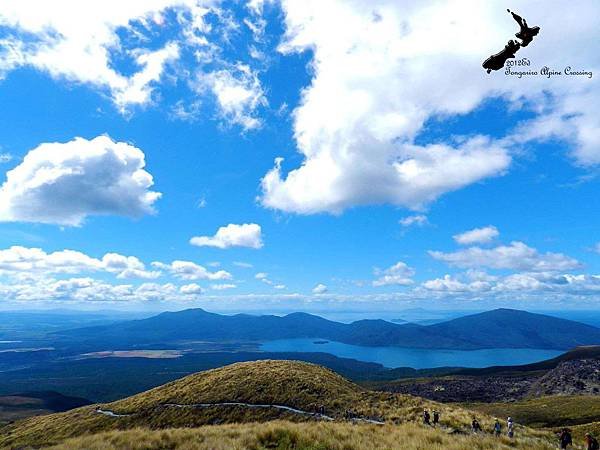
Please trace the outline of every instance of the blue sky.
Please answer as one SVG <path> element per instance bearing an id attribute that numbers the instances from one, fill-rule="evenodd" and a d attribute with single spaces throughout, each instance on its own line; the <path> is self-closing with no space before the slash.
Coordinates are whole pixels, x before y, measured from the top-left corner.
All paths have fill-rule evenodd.
<path id="1" fill-rule="evenodd" d="M 543 65 L 560 68 L 568 64 L 594 74 L 556 77 L 489 75 L 479 65 L 517 30 L 499 2 L 467 7 L 464 3 L 330 2 L 255 1 L 242 3 L 157 0 L 120 7 L 111 1 L 85 8 L 58 1 L 46 9 L 11 0 L 0 7 L 0 236 L 0 308 L 55 307 L 161 309 L 201 306 L 216 310 L 391 310 L 418 306 L 430 308 L 486 308 L 496 306 L 539 308 L 596 308 L 600 286 L 600 215 L 597 172 L 600 161 L 600 123 L 594 106 L 600 98 L 597 83 L 598 6 L 589 1 L 572 8 L 580 18 L 570 43 L 563 42 L 561 2 L 545 9 L 535 2 L 515 5 L 531 23 L 541 23 L 543 33 L 522 52 L 536 70 Z"/>

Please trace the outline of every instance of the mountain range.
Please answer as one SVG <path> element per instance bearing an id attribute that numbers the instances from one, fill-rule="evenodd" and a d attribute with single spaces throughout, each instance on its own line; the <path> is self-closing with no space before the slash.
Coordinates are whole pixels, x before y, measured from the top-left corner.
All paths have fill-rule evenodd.
<path id="1" fill-rule="evenodd" d="M 578 346 L 600 344 L 600 328 L 573 321 L 511 309 L 499 309 L 467 316 L 432 325 L 398 324 L 382 320 L 361 320 L 348 324 L 332 321 L 306 313 L 293 313 L 282 317 L 271 315 L 255 316 L 246 314 L 222 315 L 208 312 L 202 309 L 190 309 L 176 312 L 166 312 L 149 318 L 57 332 L 58 337 L 72 339 L 85 343 L 101 342 L 107 346 L 163 345 L 168 342 L 203 341 L 259 342 L 280 339 L 305 338 L 316 338 L 363 346 L 394 346 L 412 348 L 458 349 L 513 348 L 570 349 Z"/>

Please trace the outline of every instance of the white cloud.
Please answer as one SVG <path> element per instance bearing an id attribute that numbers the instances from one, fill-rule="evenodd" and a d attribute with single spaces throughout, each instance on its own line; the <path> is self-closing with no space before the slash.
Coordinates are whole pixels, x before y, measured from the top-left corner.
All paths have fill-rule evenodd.
<path id="1" fill-rule="evenodd" d="M 558 274 L 554 272 L 521 272 L 499 277 L 486 275 L 480 279 L 472 280 L 472 274 L 445 275 L 444 277 L 426 281 L 412 292 L 416 295 L 427 292 L 451 295 L 455 298 L 461 297 L 467 300 L 482 300 L 501 301 L 507 299 L 514 301 L 521 300 L 527 301 L 542 300 L 547 306 L 548 301 L 558 299 L 569 302 L 572 304 L 580 301 L 586 297 L 592 299 L 600 293 L 600 276 L 596 275 L 582 274 L 577 275 L 569 274 Z"/>
<path id="2" fill-rule="evenodd" d="M 169 43 L 163 48 L 156 51 L 143 51 L 137 52 L 136 63 L 144 69 L 134 74 L 128 81 L 126 87 L 113 93 L 115 102 L 120 107 L 122 111 L 126 111 L 126 106 L 138 104 L 143 105 L 150 101 L 153 90 L 151 86 L 155 82 L 159 81 L 163 73 L 166 63 L 177 59 L 179 55 L 179 48 L 177 44 L 173 43 Z"/>
<path id="3" fill-rule="evenodd" d="M 328 291 L 328 287 L 325 285 L 321 283 L 318 283 L 312 290 L 312 292 L 317 295 L 326 293 Z"/>
<path id="4" fill-rule="evenodd" d="M 30 248 L 14 246 L 0 251 L 0 269 L 3 273 L 24 271 L 31 272 L 64 273 L 77 273 L 85 270 L 92 271 L 102 269 L 102 262 L 96 259 L 77 251 L 69 250 L 65 250 L 54 252 L 49 254 L 39 248 Z"/>
<path id="5" fill-rule="evenodd" d="M 496 284 L 496 289 L 501 289 L 504 291 L 517 291 L 538 290 L 542 290 L 545 284 L 539 280 L 534 274 L 522 273 L 518 273 L 516 274 L 512 274 L 504 278 Z"/>
<path id="6" fill-rule="evenodd" d="M 48 223 L 72 226 L 80 226 L 88 215 L 118 215 L 136 217 L 155 212 L 153 205 L 162 194 L 150 190 L 153 184 L 153 177 L 145 169 L 145 157 L 142 150 L 124 142 L 114 142 L 109 136 L 99 136 L 91 140 L 77 138 L 66 143 L 45 143 L 28 152 L 21 164 L 6 173 L 6 182 L 0 187 L 0 221 L 16 221 Z"/>
<path id="7" fill-rule="evenodd" d="M 412 215 L 403 218 L 399 220 L 400 225 L 404 227 L 417 226 L 423 226 L 427 224 L 428 224 L 428 220 L 427 216 L 423 215 Z"/>
<path id="8" fill-rule="evenodd" d="M 137 287 L 130 284 L 113 284 L 108 282 L 87 277 L 62 279 L 46 278 L 37 279 L 35 283 L 27 282 L 8 284 L 0 284 L 0 293 L 3 297 L 3 301 L 14 302 L 73 302 L 77 303 L 90 302 L 137 302 L 160 301 L 168 302 L 177 301 L 188 301 L 195 298 L 202 292 L 198 285 L 185 285 L 180 288 L 171 283 L 143 283 Z"/>
<path id="9" fill-rule="evenodd" d="M 187 284 L 180 287 L 179 290 L 182 294 L 189 295 L 198 295 L 202 293 L 203 292 L 202 287 L 195 283 L 189 283 L 191 284 Z"/>
<path id="10" fill-rule="evenodd" d="M 29 0 L 6 0 L 0 7 L 0 25 L 7 27 L 6 37 L 0 44 L 0 76 L 20 66 L 31 66 L 54 77 L 91 85 L 109 91 L 115 103 L 121 108 L 131 105 L 147 103 L 150 99 L 153 87 L 163 76 L 166 64 L 177 59 L 179 55 L 179 43 L 167 42 L 162 48 L 152 49 L 145 47 L 146 35 L 162 27 L 164 20 L 163 12 L 168 8 L 175 8 L 190 13 L 191 21 L 182 25 L 190 28 L 199 23 L 207 10 L 192 0 L 160 0 L 124 2 L 109 0 L 92 4 L 62 0 L 42 4 Z M 128 54 L 138 67 L 131 75 L 125 75 L 115 70 L 112 60 L 114 51 Z M 137 46 L 126 48 L 128 44 L 120 39 L 118 32 L 135 34 Z"/>
<path id="11" fill-rule="evenodd" d="M 426 289 L 437 291 L 463 291 L 467 290 L 465 284 L 453 278 L 449 275 L 445 275 L 443 278 L 439 278 L 431 280 L 428 280 L 421 285 Z"/>
<path id="12" fill-rule="evenodd" d="M 280 49 L 285 54 L 311 51 L 312 83 L 303 91 L 300 105 L 294 112 L 294 133 L 298 150 L 305 159 L 300 166 L 284 174 L 280 158 L 262 180 L 262 204 L 266 207 L 303 214 L 326 212 L 338 213 L 355 205 L 388 203 L 418 209 L 445 193 L 505 172 L 511 163 L 510 148 L 522 145 L 525 140 L 543 139 L 557 135 L 567 138 L 578 162 L 600 162 L 600 123 L 594 107 L 598 102 L 597 80 L 578 77 L 547 79 L 543 77 L 520 79 L 499 73 L 487 74 L 481 67 L 482 61 L 501 47 L 515 32 L 516 25 L 501 2 L 403 2 L 295 1 L 283 0 L 286 34 Z M 600 68 L 589 39 L 600 38 L 600 25 L 594 1 L 579 2 L 566 14 L 561 3 L 516 1 L 512 7 L 542 28 L 541 35 L 522 54 L 539 66 L 546 64 L 561 69 L 566 63 L 596 71 Z M 469 132 L 475 136 L 436 144 L 414 144 L 428 120 L 442 121 L 474 111 L 485 99 L 501 97 L 513 105 L 524 106 L 536 114 L 541 124 L 526 136 L 513 133 L 512 127 L 505 130 L 506 140 L 477 135 L 477 129 Z M 544 30 L 564 29 L 569 22 L 574 26 L 566 33 L 575 35 L 574 41 Z M 549 96 L 555 102 L 545 108 Z M 571 48 L 581 49 L 575 56 Z"/>
<path id="13" fill-rule="evenodd" d="M 591 306 L 597 303 L 600 292 L 600 275 L 538 273 L 518 273 L 501 277 L 469 273 L 443 277 L 436 280 L 429 280 L 411 291 L 362 295 L 357 299 L 356 294 L 344 295 L 302 295 L 295 293 L 208 295 L 195 283 L 177 286 L 172 283 L 144 283 L 137 287 L 131 284 L 115 284 L 87 277 L 61 279 L 41 278 L 34 280 L 17 280 L 13 283 L 0 283 L 0 296 L 6 303 L 69 302 L 187 302 L 204 300 L 213 305 L 213 301 L 218 300 L 220 305 L 228 304 L 237 311 L 240 307 L 263 308 L 267 303 L 275 307 L 285 304 L 288 309 L 293 301 L 294 307 L 307 307 L 316 303 L 338 305 L 342 302 L 349 307 L 372 308 L 374 303 L 388 304 L 392 301 L 417 306 L 426 302 L 441 301 L 437 305 L 447 304 L 450 300 L 455 305 L 465 302 L 489 306 L 506 305 L 510 307 L 531 307 L 533 301 L 545 306 L 551 305 L 577 304 Z M 316 293 L 324 294 L 327 288 L 320 284 Z M 474 280 L 473 276 L 486 279 Z"/>
<path id="14" fill-rule="evenodd" d="M 237 285 L 229 283 L 225 283 L 221 284 L 213 284 L 211 285 L 211 289 L 216 290 L 227 290 L 232 289 L 237 287 Z"/>
<path id="15" fill-rule="evenodd" d="M 462 245 L 469 245 L 479 243 L 486 243 L 490 242 L 494 239 L 499 236 L 499 232 L 495 226 L 485 226 L 487 227 L 477 228 L 473 229 L 453 236 L 453 239 L 458 243 Z"/>
<path id="16" fill-rule="evenodd" d="M 271 279 L 270 280 L 268 274 L 264 272 L 260 272 L 256 274 L 255 275 L 255 279 L 259 280 L 264 283 L 273 287 L 274 283 Z"/>
<path id="17" fill-rule="evenodd" d="M 234 247 L 246 247 L 256 249 L 260 249 L 263 245 L 260 225 L 251 223 L 249 224 L 231 224 L 219 228 L 214 236 L 199 236 L 191 238 L 190 243 L 197 246 L 206 246 L 215 247 L 223 249 Z"/>
<path id="18" fill-rule="evenodd" d="M 135 106 L 146 106 L 164 98 L 163 91 L 174 85 L 185 86 L 190 89 L 168 109 L 170 117 L 190 121 L 196 120 L 202 113 L 203 98 L 198 95 L 210 92 L 215 98 L 218 115 L 228 123 L 240 125 L 245 131 L 260 126 L 257 110 L 267 104 L 257 70 L 238 61 L 246 58 L 237 55 L 239 42 L 232 42 L 231 36 L 238 37 L 241 22 L 254 25 L 252 54 L 261 55 L 267 42 L 259 38 L 266 23 L 259 9 L 249 8 L 238 18 L 220 0 L 137 0 L 124 3 L 110 0 L 88 4 L 66 0 L 56 0 L 42 5 L 33 0 L 6 0 L 0 4 L 0 26 L 4 30 L 0 42 L 0 80 L 19 67 L 30 67 L 43 72 L 55 79 L 73 84 L 83 84 L 109 96 L 117 108 L 124 114 L 129 114 Z M 235 50 L 232 60 L 227 59 L 230 48 Z M 251 60 L 247 63 L 261 64 L 261 61 Z"/>
<path id="19" fill-rule="evenodd" d="M 18 289 L 16 299 L 19 300 L 37 300 L 41 298 L 47 301 L 58 300 L 74 301 L 78 302 L 113 301 L 118 301 L 129 300 L 135 297 L 135 289 L 130 285 L 115 285 L 90 278 L 73 278 L 64 280 L 48 280 L 37 285 L 30 290 L 24 289 Z"/>
<path id="20" fill-rule="evenodd" d="M 177 293 L 177 287 L 171 283 L 160 284 L 156 283 L 144 283 L 135 289 L 134 293 L 136 301 L 162 301 L 172 299 Z"/>
<path id="21" fill-rule="evenodd" d="M 0 164 L 2 164 L 10 162 L 12 159 L 12 155 L 8 153 L 0 153 Z"/>
<path id="22" fill-rule="evenodd" d="M 453 148 L 444 144 L 434 144 L 421 147 L 407 144 L 400 149 L 394 143 L 384 148 L 366 145 L 372 153 L 356 151 L 340 146 L 332 146 L 325 149 L 313 149 L 310 156 L 301 168 L 290 171 L 284 180 L 281 175 L 281 158 L 276 159 L 274 168 L 265 175 L 261 182 L 263 191 L 262 204 L 267 207 L 302 214 L 312 214 L 322 212 L 340 213 L 348 207 L 359 205 L 387 203 L 418 209 L 446 192 L 458 189 L 486 177 L 498 175 L 508 167 L 510 158 L 504 148 L 484 136 L 476 136 Z M 352 146 L 357 143 L 352 139 Z"/>
<path id="23" fill-rule="evenodd" d="M 443 292 L 479 292 L 486 291 L 491 289 L 491 283 L 486 281 L 481 281 L 463 282 L 449 275 L 445 275 L 444 277 L 426 281 L 421 285 L 427 290 Z"/>
<path id="24" fill-rule="evenodd" d="M 536 272 L 573 270 L 582 266 L 577 260 L 560 253 L 541 253 L 521 242 L 515 241 L 508 245 L 503 245 L 488 249 L 477 247 L 472 247 L 454 252 L 448 253 L 437 251 L 429 251 L 430 255 L 435 259 L 445 262 L 452 266 L 464 268 L 480 268 L 507 269 Z"/>
<path id="25" fill-rule="evenodd" d="M 227 122 L 239 125 L 246 130 L 258 128 L 262 123 L 256 115 L 256 110 L 262 106 L 266 106 L 266 99 L 256 71 L 252 71 L 248 65 L 239 64 L 235 67 L 212 72 L 201 76 L 195 85 L 195 89 L 200 92 L 207 88 L 211 90 L 215 97 L 221 115 Z"/>
<path id="26" fill-rule="evenodd" d="M 413 277 L 415 273 L 414 269 L 410 267 L 404 262 L 401 261 L 382 271 L 380 270 L 376 270 L 376 275 L 380 275 L 379 278 L 373 281 L 373 286 L 400 285 L 408 285 L 413 283 L 412 277 Z"/>
<path id="27" fill-rule="evenodd" d="M 117 278 L 141 278 L 150 279 L 159 277 L 162 273 L 159 271 L 147 271 L 144 264 L 136 257 L 132 256 L 125 256 L 114 253 L 107 253 L 102 259 L 102 264 L 106 271 L 117 274 Z"/>
<path id="28" fill-rule="evenodd" d="M 119 278 L 156 278 L 161 275 L 159 271 L 147 271 L 145 266 L 138 258 L 131 256 L 126 256 L 115 253 L 107 253 L 100 259 L 91 257 L 81 252 L 67 249 L 50 253 L 38 248 L 30 248 L 14 246 L 7 249 L 0 250 L 0 275 L 20 276 L 24 274 L 28 275 L 73 274 L 88 272 L 107 272 L 115 275 Z"/>
<path id="29" fill-rule="evenodd" d="M 282 290 L 286 289 L 286 285 L 282 284 L 277 284 L 273 286 L 273 288 L 278 290 Z"/>
<path id="30" fill-rule="evenodd" d="M 168 271 L 171 274 L 177 278 L 184 280 L 227 280 L 232 279 L 232 275 L 228 271 L 220 270 L 215 272 L 211 272 L 204 267 L 190 261 L 175 260 L 170 264 L 166 264 L 159 262 L 153 262 L 152 266 L 162 270 Z"/>

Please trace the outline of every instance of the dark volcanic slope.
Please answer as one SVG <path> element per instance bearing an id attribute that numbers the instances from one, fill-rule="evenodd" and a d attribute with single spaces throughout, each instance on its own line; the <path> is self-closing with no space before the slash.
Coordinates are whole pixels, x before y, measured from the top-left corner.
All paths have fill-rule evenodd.
<path id="1" fill-rule="evenodd" d="M 600 393 L 600 360 L 596 359 L 584 359 L 582 360 L 576 360 L 564 361 L 557 367 L 551 370 L 535 382 L 530 391 L 530 396 L 537 397 L 544 395 L 582 395 L 586 394 L 597 395 Z"/>
<path id="2" fill-rule="evenodd" d="M 191 309 L 183 311 L 163 313 L 147 319 L 131 321 L 104 326 L 91 327 L 61 332 L 61 336 L 74 338 L 81 342 L 100 342 L 106 347 L 113 345 L 163 344 L 167 342 L 193 340 L 243 341 L 260 341 L 291 338 L 322 338 L 351 344 L 373 346 L 392 346 L 420 348 L 476 349 L 481 348 L 525 348 L 568 349 L 581 345 L 600 344 L 600 329 L 576 322 L 517 310 L 501 309 L 455 319 L 444 323 L 427 326 L 408 324 L 401 325 L 381 320 L 364 320 L 348 324 L 339 323 L 304 313 L 296 313 L 281 317 L 272 315 L 256 316 L 242 314 L 231 316 L 210 313 L 200 309 Z"/>
<path id="3" fill-rule="evenodd" d="M 370 383 L 371 387 L 381 390 L 414 395 L 442 402 L 506 402 L 551 395 L 600 395 L 600 346 L 588 346 L 577 348 L 552 359 L 528 365 L 491 367 L 480 369 L 450 369 L 445 375 L 416 378 L 408 378 Z"/>

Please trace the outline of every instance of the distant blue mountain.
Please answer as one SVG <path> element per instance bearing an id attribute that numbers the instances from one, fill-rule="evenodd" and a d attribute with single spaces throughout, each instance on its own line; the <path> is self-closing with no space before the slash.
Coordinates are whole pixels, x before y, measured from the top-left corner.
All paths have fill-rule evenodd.
<path id="1" fill-rule="evenodd" d="M 201 309 L 189 309 L 177 312 L 166 312 L 149 318 L 58 332 L 61 337 L 76 339 L 80 342 L 101 342 L 107 345 L 143 345 L 197 340 L 216 341 L 265 341 L 277 339 L 304 338 L 320 338 L 351 344 L 369 346 L 395 346 L 412 348 L 465 349 L 500 348 L 568 349 L 582 345 L 600 344 L 600 328 L 568 320 L 511 309 L 499 309 L 462 317 L 433 325 L 397 324 L 381 320 L 363 320 L 347 324 L 332 321 L 307 313 L 294 313 L 282 317 L 270 315 L 256 316 L 241 314 L 230 316 L 211 313 Z"/>

